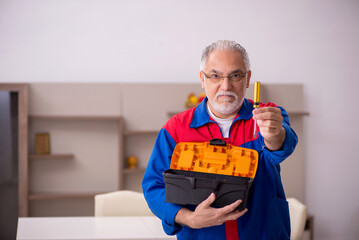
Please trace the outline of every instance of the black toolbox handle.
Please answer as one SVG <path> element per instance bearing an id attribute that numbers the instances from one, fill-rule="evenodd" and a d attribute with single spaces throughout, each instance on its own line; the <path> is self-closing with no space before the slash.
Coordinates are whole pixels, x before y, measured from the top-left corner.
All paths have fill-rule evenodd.
<path id="1" fill-rule="evenodd" d="M 227 143 L 224 141 L 220 139 L 216 138 L 213 139 L 209 141 L 210 143 L 210 145 L 219 146 L 227 146 Z"/>
<path id="2" fill-rule="evenodd" d="M 202 182 L 201 186 L 198 186 L 197 181 L 196 182 L 197 178 L 195 177 L 185 177 L 185 179 L 189 181 L 190 184 L 192 189 L 199 188 L 197 187 L 204 188 L 213 189 L 216 193 L 220 186 L 220 185 L 226 182 L 225 180 L 217 179 L 212 179 L 212 181 L 204 182 Z"/>

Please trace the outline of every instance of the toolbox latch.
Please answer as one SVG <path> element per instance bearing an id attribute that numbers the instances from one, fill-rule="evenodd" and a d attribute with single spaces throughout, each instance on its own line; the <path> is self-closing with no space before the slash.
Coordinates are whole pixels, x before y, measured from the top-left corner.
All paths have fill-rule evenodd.
<path id="1" fill-rule="evenodd" d="M 227 146 L 227 143 L 224 141 L 220 139 L 214 138 L 216 139 L 213 139 L 209 141 L 210 143 L 210 145 L 219 146 Z"/>

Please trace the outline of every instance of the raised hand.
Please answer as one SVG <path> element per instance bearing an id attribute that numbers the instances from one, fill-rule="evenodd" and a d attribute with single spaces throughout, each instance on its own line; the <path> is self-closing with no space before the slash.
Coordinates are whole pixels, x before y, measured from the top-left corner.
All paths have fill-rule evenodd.
<path id="1" fill-rule="evenodd" d="M 281 114 L 281 109 L 274 107 L 265 107 L 261 108 L 253 109 L 253 119 L 257 121 L 258 126 L 263 137 L 267 148 L 273 151 L 281 148 L 284 142 L 285 138 L 285 130 L 282 124 L 283 118 Z"/>

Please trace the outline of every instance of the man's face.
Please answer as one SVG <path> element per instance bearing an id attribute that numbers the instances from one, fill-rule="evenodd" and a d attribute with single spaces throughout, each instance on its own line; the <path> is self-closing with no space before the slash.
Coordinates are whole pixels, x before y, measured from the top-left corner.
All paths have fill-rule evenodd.
<path id="1" fill-rule="evenodd" d="M 246 90 L 249 86 L 251 74 L 250 70 L 246 75 L 246 70 L 242 55 L 238 52 L 220 50 L 216 50 L 211 52 L 207 59 L 206 66 L 203 72 L 200 72 L 200 76 L 202 81 L 202 88 L 204 88 L 208 100 L 209 107 L 216 116 L 222 118 L 228 118 L 236 115 L 243 102 Z M 236 76 L 235 73 L 244 77 L 237 81 L 231 81 L 228 77 L 215 79 L 210 76 Z"/>

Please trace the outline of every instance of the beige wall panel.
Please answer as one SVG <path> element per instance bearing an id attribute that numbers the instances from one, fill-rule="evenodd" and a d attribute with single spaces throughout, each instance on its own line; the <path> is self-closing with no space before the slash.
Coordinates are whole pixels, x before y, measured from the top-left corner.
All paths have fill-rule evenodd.
<path id="1" fill-rule="evenodd" d="M 116 83 L 38 83 L 30 84 L 29 91 L 29 114 L 32 115 L 110 115 L 120 115 L 120 84 Z"/>
<path id="2" fill-rule="evenodd" d="M 197 84 L 121 84 L 122 90 L 122 112 L 125 122 L 125 130 L 156 130 L 161 128 L 167 121 L 169 119 L 168 112 L 179 112 L 185 110 L 184 104 L 189 93 L 193 92 L 197 95 L 203 91 L 201 87 L 200 80 Z"/>
<path id="3" fill-rule="evenodd" d="M 278 105 L 284 107 L 288 111 L 296 112 L 304 110 L 304 105 L 303 84 L 261 84 L 260 102 L 272 102 Z M 253 99 L 254 91 L 253 86 L 255 85 L 251 84 L 246 93 L 246 98 Z"/>

